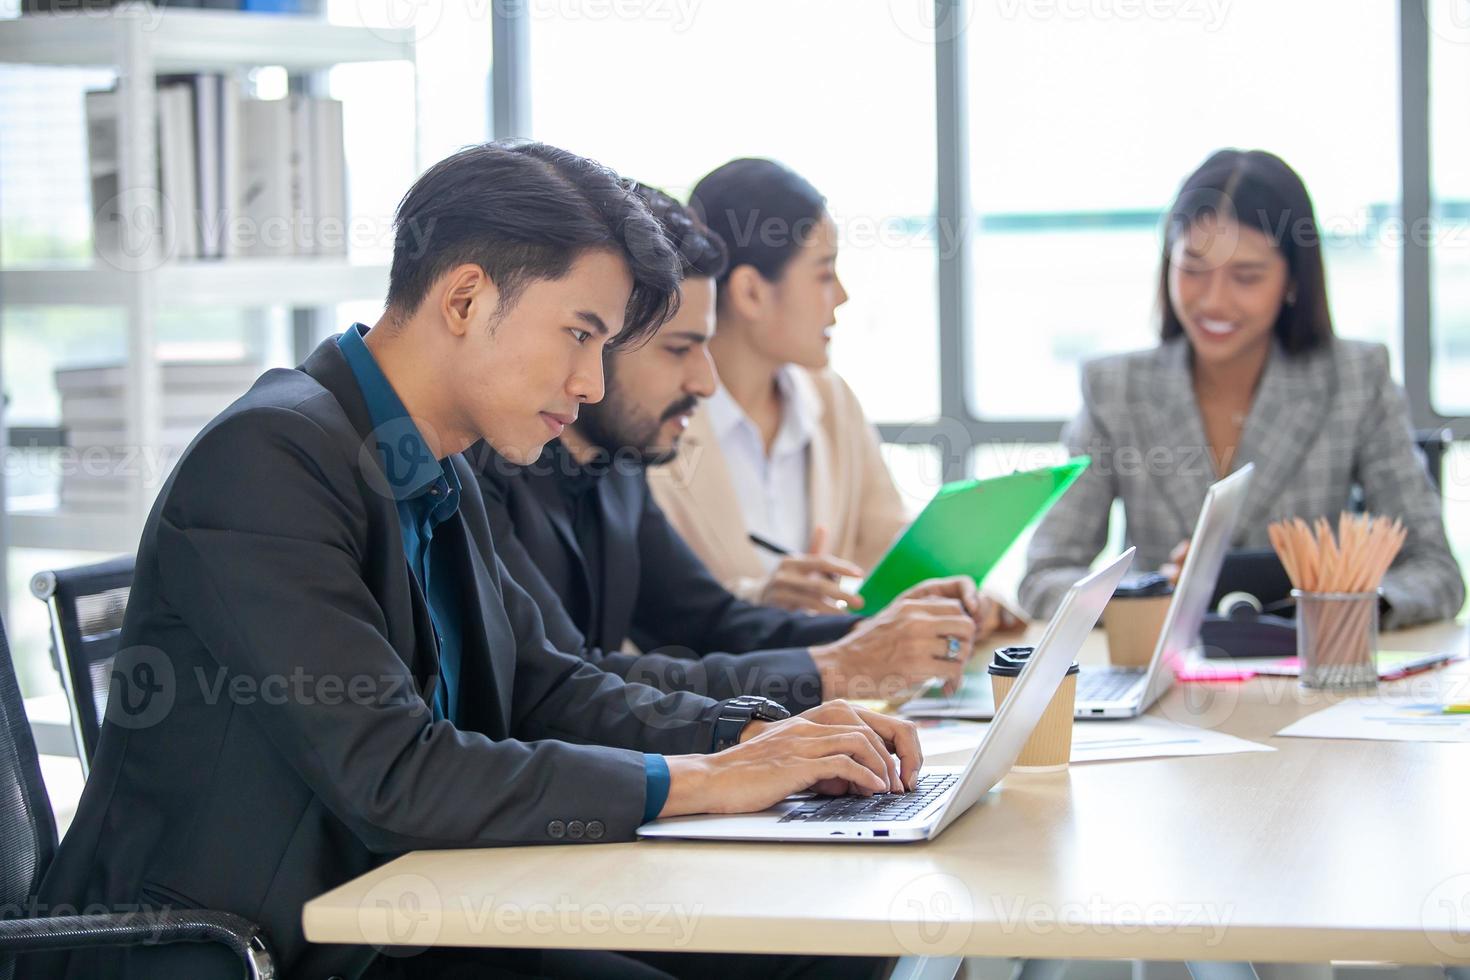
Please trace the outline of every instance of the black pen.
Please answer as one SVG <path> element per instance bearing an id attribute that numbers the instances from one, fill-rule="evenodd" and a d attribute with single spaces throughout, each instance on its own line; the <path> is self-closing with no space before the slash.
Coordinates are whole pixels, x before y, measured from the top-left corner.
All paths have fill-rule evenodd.
<path id="1" fill-rule="evenodd" d="M 747 536 L 749 541 L 755 545 L 781 558 L 790 557 L 794 554 L 788 549 L 764 537 L 753 532 L 748 532 Z M 831 581 L 837 582 L 841 580 L 837 575 L 827 574 L 823 576 Z"/>
<path id="2" fill-rule="evenodd" d="M 749 532 L 748 537 L 749 541 L 759 547 L 779 557 L 787 557 L 791 556 L 792 552 L 780 545 L 775 543 L 764 537 L 753 532 Z"/>

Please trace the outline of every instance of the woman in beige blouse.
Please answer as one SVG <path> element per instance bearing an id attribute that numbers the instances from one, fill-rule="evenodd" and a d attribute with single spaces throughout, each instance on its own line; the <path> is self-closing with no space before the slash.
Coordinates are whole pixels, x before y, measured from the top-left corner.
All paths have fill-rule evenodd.
<path id="1" fill-rule="evenodd" d="M 767 160 L 741 158 L 712 171 L 695 186 L 690 204 L 727 243 L 732 261 L 717 285 L 717 329 L 709 346 L 722 384 L 692 420 L 676 461 L 648 472 L 653 492 L 669 519 L 724 584 L 742 597 L 790 608 L 828 611 L 854 600 L 836 582 L 841 576 L 861 576 L 879 559 L 910 519 L 880 454 L 878 437 L 849 386 L 829 368 L 828 347 L 837 309 L 848 297 L 836 273 L 837 231 L 820 192 L 788 168 Z M 783 558 L 750 540 L 752 534 L 793 554 Z"/>

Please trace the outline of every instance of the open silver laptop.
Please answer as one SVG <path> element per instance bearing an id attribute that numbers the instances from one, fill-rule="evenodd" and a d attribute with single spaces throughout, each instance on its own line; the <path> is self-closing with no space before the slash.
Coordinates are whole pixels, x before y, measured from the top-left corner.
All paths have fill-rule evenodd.
<path id="1" fill-rule="evenodd" d="M 1079 676 L 1075 715 L 1079 719 L 1135 718 L 1150 708 L 1173 685 L 1175 663 L 1198 645 L 1200 629 L 1231 541 L 1253 471 L 1252 463 L 1210 486 L 1198 518 L 1190 547 L 1148 667 L 1083 666 Z M 954 696 L 921 697 L 906 703 L 901 712 L 913 717 L 943 717 L 983 720 L 993 717 L 995 708 L 988 676 L 972 674 Z"/>
<path id="2" fill-rule="evenodd" d="M 868 796 L 820 797 L 808 794 L 792 797 L 767 810 L 746 815 L 701 815 L 657 820 L 639 827 L 638 836 L 710 839 L 861 841 L 895 842 L 931 839 L 989 792 L 1011 768 L 1131 562 L 1134 551 L 1130 549 L 1112 563 L 1081 580 L 1069 590 L 974 754 L 964 767 L 928 767 L 920 774 L 918 787 L 912 792 Z"/>

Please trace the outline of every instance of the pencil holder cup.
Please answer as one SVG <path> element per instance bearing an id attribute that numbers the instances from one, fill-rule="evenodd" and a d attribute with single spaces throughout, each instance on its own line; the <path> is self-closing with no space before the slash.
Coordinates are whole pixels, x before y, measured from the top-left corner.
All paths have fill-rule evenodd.
<path id="1" fill-rule="evenodd" d="M 1317 689 L 1348 689 L 1376 687 L 1380 596 L 1378 592 L 1346 593 L 1324 593 L 1292 590 L 1297 606 L 1297 644 L 1301 683 L 1303 687 Z"/>

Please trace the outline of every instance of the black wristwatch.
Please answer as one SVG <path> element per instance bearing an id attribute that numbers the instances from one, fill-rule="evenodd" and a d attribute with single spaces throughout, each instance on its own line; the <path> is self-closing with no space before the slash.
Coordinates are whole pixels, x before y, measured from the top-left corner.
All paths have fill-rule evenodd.
<path id="1" fill-rule="evenodd" d="M 791 717 L 791 712 L 779 703 L 763 697 L 751 695 L 742 695 L 723 702 L 714 729 L 713 752 L 719 752 L 737 744 L 744 729 L 752 721 L 777 721 Z"/>

